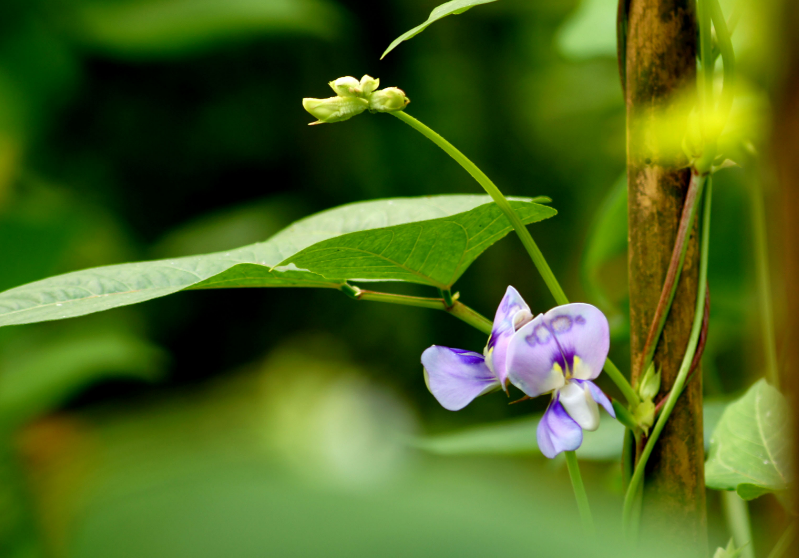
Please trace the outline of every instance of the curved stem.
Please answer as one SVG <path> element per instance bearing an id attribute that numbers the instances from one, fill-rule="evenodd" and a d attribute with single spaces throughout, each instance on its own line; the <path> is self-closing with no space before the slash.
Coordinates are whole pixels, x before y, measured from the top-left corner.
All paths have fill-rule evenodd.
<path id="1" fill-rule="evenodd" d="M 719 101 L 720 124 L 715 133 L 720 134 L 730 114 L 734 97 L 735 59 L 731 38 L 731 34 L 729 30 L 718 0 L 707 0 L 709 4 L 709 14 L 716 32 L 717 41 L 723 62 L 723 86 Z"/>
<path id="2" fill-rule="evenodd" d="M 700 336 L 704 315 L 707 280 L 707 275 L 712 187 L 711 179 L 708 179 L 705 191 L 702 223 L 701 254 L 697 297 L 694 318 L 691 332 L 686 351 L 675 381 L 636 466 L 625 496 L 623 515 L 623 521 L 629 532 L 632 510 L 636 495 L 642 483 L 645 468 L 649 457 L 681 393 L 690 369 Z"/>
<path id="3" fill-rule="evenodd" d="M 390 113 L 416 130 L 432 141 L 449 155 L 465 169 L 483 188 L 491 197 L 510 221 L 521 241 L 556 301 L 560 305 L 567 304 L 569 301 L 550 268 L 544 257 L 529 232 L 498 187 L 470 160 L 461 152 L 436 132 L 403 111 L 397 111 Z"/>
<path id="4" fill-rule="evenodd" d="M 677 289 L 687 250 L 688 242 L 698 206 L 697 200 L 701 199 L 701 194 L 706 178 L 693 171 L 691 177 L 670 263 L 652 323 L 648 333 L 641 359 L 640 370 L 645 371 L 653 359 L 656 348 L 667 318 Z"/>
<path id="5" fill-rule="evenodd" d="M 576 454 L 573 450 L 564 452 L 568 469 L 584 530 L 587 534 L 592 535 L 595 533 L 593 521 L 587 496 L 580 472 Z"/>
<path id="6" fill-rule="evenodd" d="M 458 301 L 454 301 L 452 305 L 448 306 L 446 301 L 442 298 L 421 297 L 379 292 L 360 289 L 346 283 L 341 290 L 350 297 L 359 300 L 374 301 L 416 307 L 443 310 L 472 326 L 485 334 L 490 335 L 492 328 L 492 322 L 471 308 Z"/>
<path id="7" fill-rule="evenodd" d="M 418 120 L 403 111 L 397 111 L 389 113 L 404 122 L 429 139 L 443 150 L 467 171 L 483 188 L 491 197 L 510 221 L 521 241 L 558 305 L 568 304 L 569 301 L 545 259 L 529 232 L 505 197 L 494 183 L 470 160 L 461 152 L 441 136 Z M 611 361 L 607 360 L 604 368 L 610 378 L 614 381 L 630 404 L 638 404 L 638 398 L 628 381 Z"/>

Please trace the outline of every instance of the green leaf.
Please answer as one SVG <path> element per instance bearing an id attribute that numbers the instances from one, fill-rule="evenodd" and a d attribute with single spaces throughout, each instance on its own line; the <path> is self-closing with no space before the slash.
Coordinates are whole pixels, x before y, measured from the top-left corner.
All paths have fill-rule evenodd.
<path id="1" fill-rule="evenodd" d="M 447 195 L 440 196 L 378 200 L 351 204 L 325 211 L 298 221 L 266 241 L 226 252 L 102 267 L 65 274 L 25 285 L 0 293 L 0 326 L 69 318 L 153 299 L 187 289 L 245 287 L 310 287 L 339 288 L 347 279 L 411 280 L 437 286 L 443 278 L 457 278 L 482 251 L 511 230 L 510 225 L 486 195 Z M 379 238 L 385 243 L 370 245 L 376 250 L 385 250 L 382 269 L 353 266 L 350 273 L 341 267 L 345 260 L 335 261 L 335 248 L 328 247 L 320 251 L 307 251 L 296 262 L 294 256 L 319 243 L 358 231 L 361 236 L 347 236 L 340 249 L 348 252 L 361 245 L 367 258 L 380 258 L 380 253 L 367 253 L 369 238 Z M 513 204 L 529 223 L 553 216 L 555 209 L 516 199 Z M 332 279 L 298 265 L 303 262 L 332 274 Z M 411 229 L 426 243 L 417 245 L 406 242 Z M 429 263 L 422 255 L 424 250 L 435 258 L 441 257 L 441 264 Z M 444 257 L 448 250 L 460 249 L 458 259 Z M 396 242 L 386 242 L 387 235 L 396 238 Z"/>
<path id="2" fill-rule="evenodd" d="M 536 430 L 541 414 L 533 416 L 468 427 L 447 433 L 415 438 L 410 442 L 414 446 L 428 452 L 441 455 L 504 455 L 539 454 L 536 437 Z M 584 432 L 584 440 L 577 452 L 582 459 L 601 461 L 612 461 L 620 458 L 622 449 L 623 425 L 603 412 L 600 419 L 600 427 L 595 432 Z M 727 405 L 724 401 L 708 400 L 704 402 L 706 448 L 710 433 L 715 426 L 722 409 Z"/>
<path id="3" fill-rule="evenodd" d="M 583 286 L 591 299 L 606 312 L 614 310 L 617 315 L 619 311 L 613 301 L 614 297 L 603 288 L 600 273 L 606 263 L 625 254 L 627 250 L 627 188 L 626 175 L 622 175 L 613 186 L 597 212 L 594 221 L 591 226 L 581 263 L 581 277 Z"/>
<path id="4" fill-rule="evenodd" d="M 433 23 L 447 16 L 461 14 L 475 6 L 496 1 L 497 0 L 452 0 L 437 7 L 432 11 L 428 19 L 423 23 L 403 34 L 392 42 L 380 58 L 383 58 L 398 45 L 403 42 L 410 39 L 420 33 Z"/>
<path id="5" fill-rule="evenodd" d="M 616 30 L 617 0 L 583 0 L 579 7 L 563 24 L 558 31 L 556 40 L 559 51 L 566 57 L 575 60 L 584 60 L 600 56 L 616 56 Z"/>
<path id="6" fill-rule="evenodd" d="M 301 33 L 327 37 L 332 36 L 343 22 L 341 10 L 331 3 L 320 0 L 158 0 L 112 2 L 90 0 L 79 4 L 78 20 L 81 25 L 75 38 L 87 45 L 109 53 L 126 57 L 155 57 L 184 55 L 208 48 L 222 42 L 265 33 Z"/>
<path id="7" fill-rule="evenodd" d="M 280 265 L 290 264 L 334 280 L 396 280 L 424 284 L 448 290 L 475 259 L 488 247 L 508 233 L 512 226 L 495 204 L 487 204 L 471 211 L 450 217 L 340 236 L 314 245 L 283 261 Z M 524 223 L 536 222 L 556 214 L 551 207 L 511 201 Z"/>
<path id="8" fill-rule="evenodd" d="M 36 343 L 36 351 L 25 351 L 16 358 L 5 358 L 0 363 L 0 421 L 5 426 L 23 422 L 53 409 L 88 385 L 107 379 L 131 379 L 147 381 L 155 381 L 161 377 L 166 356 L 159 348 L 137 337 L 122 331 L 105 330 L 73 333 L 54 341 Z"/>
<path id="9" fill-rule="evenodd" d="M 470 427 L 450 433 L 417 438 L 411 444 L 430 453 L 442 455 L 504 455 L 539 454 L 535 431 L 542 415 L 535 416 Z M 593 432 L 584 432 L 583 445 L 576 451 L 579 457 L 586 460 L 607 461 L 617 459 L 621 454 L 622 440 L 624 428 L 620 423 L 608 415 L 602 414 L 599 429 Z"/>
<path id="10" fill-rule="evenodd" d="M 791 479 L 789 421 L 787 402 L 777 390 L 761 379 L 750 388 L 744 396 L 729 405 L 723 414 L 712 436 L 709 457 L 704 468 L 707 487 L 722 490 L 736 490 L 743 499 L 752 499 L 769 492 L 781 492 L 787 490 Z"/>

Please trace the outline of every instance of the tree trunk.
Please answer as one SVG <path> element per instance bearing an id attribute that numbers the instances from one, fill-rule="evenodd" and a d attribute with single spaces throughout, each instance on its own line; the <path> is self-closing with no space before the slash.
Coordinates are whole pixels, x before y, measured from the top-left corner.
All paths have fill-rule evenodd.
<path id="1" fill-rule="evenodd" d="M 697 29 L 694 0 L 629 0 L 626 47 L 626 83 L 629 222 L 629 272 L 633 384 L 642 374 L 640 360 L 670 261 L 690 176 L 688 169 L 680 169 L 674 153 L 666 151 L 654 133 L 652 124 L 658 114 L 669 113 L 669 105 L 676 93 L 695 88 Z M 707 556 L 707 530 L 705 496 L 701 373 L 696 373 L 684 390 L 647 464 L 642 514 L 642 540 L 646 539 L 647 531 L 657 529 L 663 540 L 672 541 L 689 555 Z M 671 310 L 655 354 L 655 363 L 662 371 L 661 398 L 671 389 L 687 346 L 695 309 L 699 262 L 696 222 L 689 241 L 685 262 Z"/>

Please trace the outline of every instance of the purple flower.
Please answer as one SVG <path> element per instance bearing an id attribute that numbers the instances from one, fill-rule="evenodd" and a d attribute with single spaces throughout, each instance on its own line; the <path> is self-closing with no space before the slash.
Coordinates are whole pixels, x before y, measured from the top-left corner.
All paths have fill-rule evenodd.
<path id="1" fill-rule="evenodd" d="M 607 319 L 601 311 L 589 304 L 573 303 L 557 307 L 534 318 L 528 306 L 514 288 L 509 286 L 496 313 L 491 334 L 483 354 L 434 345 L 423 352 L 422 359 L 427 387 L 444 408 L 455 411 L 462 409 L 478 396 L 500 389 L 507 390 L 508 381 L 530 397 L 551 393 L 551 401 L 537 428 L 538 445 L 544 455 L 551 458 L 563 451 L 575 450 L 582 444 L 583 430 L 593 431 L 599 427 L 599 404 L 615 419 L 615 415 L 610 399 L 591 381 L 601 373 L 609 348 L 609 328 Z"/>

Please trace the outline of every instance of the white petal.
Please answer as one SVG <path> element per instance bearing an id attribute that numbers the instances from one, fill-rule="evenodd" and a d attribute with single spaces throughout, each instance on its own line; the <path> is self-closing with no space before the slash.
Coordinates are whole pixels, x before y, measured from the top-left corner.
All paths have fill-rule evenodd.
<path id="1" fill-rule="evenodd" d="M 564 387 L 559 390 L 560 398 L 561 403 L 570 417 L 578 423 L 582 429 L 589 431 L 593 431 L 597 429 L 599 425 L 599 415 L 598 406 L 588 391 L 583 386 L 576 382 L 569 382 Z"/>

